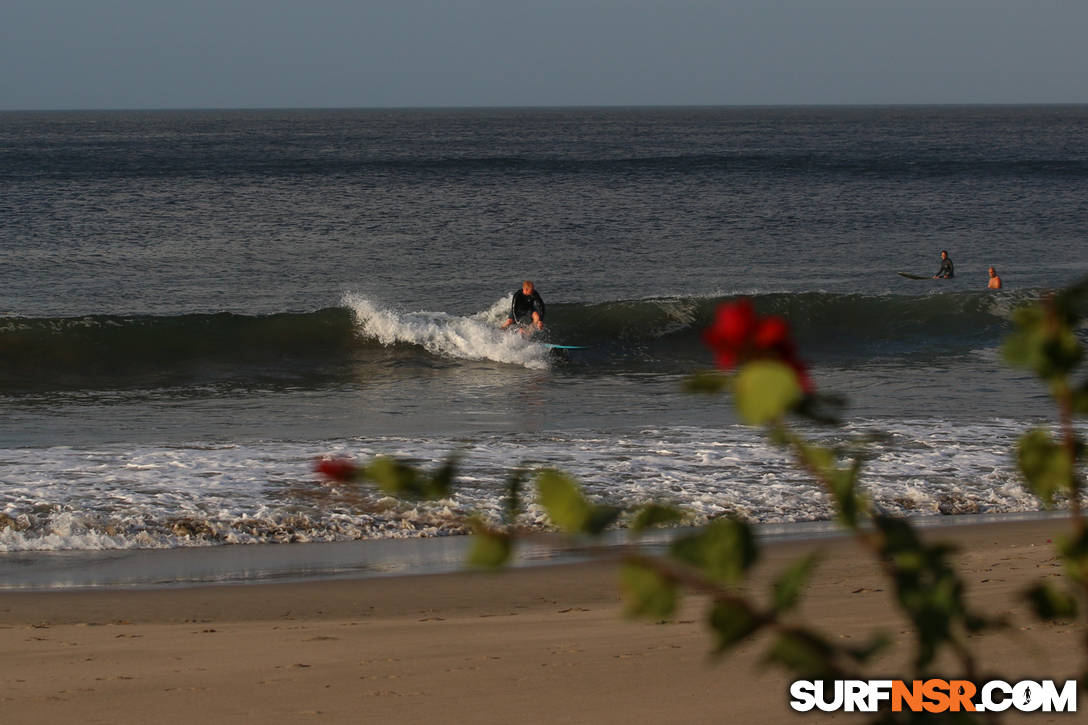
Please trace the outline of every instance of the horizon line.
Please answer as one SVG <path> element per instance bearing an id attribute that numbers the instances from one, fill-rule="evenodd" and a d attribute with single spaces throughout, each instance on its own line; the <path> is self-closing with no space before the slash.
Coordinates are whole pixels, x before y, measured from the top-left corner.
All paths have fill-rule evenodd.
<path id="1" fill-rule="evenodd" d="M 364 106 L 200 106 L 64 107 L 0 109 L 0 113 L 65 113 L 98 112 L 261 111 L 421 111 L 492 110 L 596 110 L 685 109 L 789 109 L 812 108 L 963 108 L 990 107 L 1065 107 L 1088 106 L 1088 101 L 1004 102 L 941 102 L 827 103 L 747 103 L 725 104 L 555 104 L 533 105 L 442 105 Z"/>

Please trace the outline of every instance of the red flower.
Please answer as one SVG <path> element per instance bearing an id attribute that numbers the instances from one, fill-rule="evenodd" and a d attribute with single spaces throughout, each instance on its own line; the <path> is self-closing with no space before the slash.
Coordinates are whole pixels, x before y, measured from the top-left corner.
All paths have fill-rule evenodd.
<path id="1" fill-rule="evenodd" d="M 356 476 L 359 469 L 350 459 L 344 458 L 325 458 L 315 461 L 313 470 L 329 479 L 341 482 L 351 482 Z"/>
<path id="2" fill-rule="evenodd" d="M 814 393 L 814 386 L 808 374 L 807 369 L 803 362 L 795 358 L 791 358 L 783 361 L 793 369 L 798 379 L 798 382 L 803 392 L 809 394 Z"/>
<path id="3" fill-rule="evenodd" d="M 790 341 L 788 324 L 782 317 L 767 317 L 758 320 L 753 338 L 754 345 L 758 349 L 771 349 L 790 345 Z"/>
<path id="4" fill-rule="evenodd" d="M 715 348 L 722 347 L 737 348 L 746 344 L 751 337 L 755 328 L 757 320 L 753 306 L 749 299 L 743 298 L 735 303 L 720 305 L 714 324 L 705 333 L 705 339 L 708 345 Z"/>
<path id="5" fill-rule="evenodd" d="M 758 317 L 750 300 L 743 298 L 733 303 L 724 304 L 719 307 L 714 322 L 704 333 L 704 341 L 713 350 L 718 366 L 724 369 L 731 369 L 747 361 L 757 359 L 768 359 L 779 360 L 793 369 L 803 390 L 807 393 L 812 392 L 813 386 L 805 365 L 797 354 L 786 320 L 778 316 Z"/>

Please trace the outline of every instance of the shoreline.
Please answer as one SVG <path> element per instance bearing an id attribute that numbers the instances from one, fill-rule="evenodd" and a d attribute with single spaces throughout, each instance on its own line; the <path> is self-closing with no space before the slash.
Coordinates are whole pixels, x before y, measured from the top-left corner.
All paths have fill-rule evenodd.
<path id="1" fill-rule="evenodd" d="M 0 592 L 25 591 L 167 588 L 214 585 L 250 585 L 275 582 L 306 582 L 464 572 L 471 539 L 469 535 L 279 544 L 236 544 L 147 549 L 0 552 Z M 521 542 L 511 568 L 560 565 L 585 560 L 560 534 L 535 534 Z M 1015 513 L 917 516 L 909 518 L 918 528 L 931 529 L 982 526 L 1003 522 L 1060 519 L 1068 515 L 1058 510 Z M 771 546 L 786 541 L 814 541 L 841 536 L 842 530 L 833 520 L 754 525 L 760 542 Z M 686 528 L 650 530 L 642 539 L 647 546 L 659 545 Z M 600 542 L 609 548 L 627 545 L 627 533 L 624 529 L 608 532 Z"/>
<path id="2" fill-rule="evenodd" d="M 756 666 L 767 642 L 747 641 L 725 658 L 711 658 L 712 638 L 703 623 L 706 602 L 691 595 L 672 620 L 657 623 L 624 618 L 613 564 L 574 563 L 512 570 L 227 586 L 0 593 L 0 676 L 4 712 L 13 720 L 43 722 L 64 718 L 85 722 L 150 721 L 181 707 L 212 723 L 276 717 L 291 722 L 433 722 L 437 714 L 457 722 L 754 722 L 838 722 L 842 715 L 791 713 L 787 703 L 788 678 L 780 671 Z M 1011 629 L 972 639 L 983 671 L 1013 678 L 1073 678 L 1085 659 L 1072 626 L 1035 622 L 1018 593 L 1033 579 L 1061 577 L 1050 541 L 1069 528 L 1067 518 L 924 529 L 924 537 L 957 543 L 956 567 L 967 583 L 970 602 L 989 613 L 1009 616 Z M 833 636 L 861 639 L 876 628 L 890 633 L 894 648 L 874 665 L 879 675 L 907 676 L 910 640 L 877 567 L 847 538 L 827 538 L 818 543 L 826 555 L 803 598 L 801 617 Z M 787 563 L 812 550 L 812 540 L 781 541 L 768 545 L 748 587 L 758 595 Z M 1077 714 L 1034 714 L 1027 722 L 1076 722 Z M 935 671 L 950 677 L 956 669 L 942 660 Z"/>

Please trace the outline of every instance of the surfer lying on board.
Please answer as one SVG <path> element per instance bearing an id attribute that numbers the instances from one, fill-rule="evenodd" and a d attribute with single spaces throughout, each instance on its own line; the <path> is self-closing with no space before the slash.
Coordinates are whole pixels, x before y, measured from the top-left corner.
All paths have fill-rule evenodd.
<path id="1" fill-rule="evenodd" d="M 542 330 L 545 311 L 545 305 L 539 293 L 535 290 L 533 281 L 525 280 L 520 291 L 515 292 L 512 299 L 510 313 L 506 321 L 502 324 L 501 329 L 506 329 L 513 325 L 517 324 L 521 329 L 522 334 L 531 334 L 535 330 Z"/>
<path id="2" fill-rule="evenodd" d="M 939 271 L 933 278 L 936 279 L 952 279 L 954 276 L 954 270 L 952 261 L 949 257 L 947 251 L 943 250 L 941 252 L 941 265 Z"/>

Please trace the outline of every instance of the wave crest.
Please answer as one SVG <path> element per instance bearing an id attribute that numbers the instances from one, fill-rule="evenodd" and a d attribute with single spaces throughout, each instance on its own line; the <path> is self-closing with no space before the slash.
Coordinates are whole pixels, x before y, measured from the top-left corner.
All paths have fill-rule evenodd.
<path id="1" fill-rule="evenodd" d="M 468 317 L 453 316 L 443 312 L 425 311 L 405 313 L 382 307 L 359 295 L 347 294 L 341 302 L 353 312 L 360 338 L 375 340 L 384 346 L 403 344 L 416 345 L 439 357 L 469 360 L 487 360 L 534 369 L 546 369 L 548 365 L 548 350 L 541 344 L 527 340 L 518 334 L 499 330 L 508 302 L 501 299 L 484 311 Z"/>
<path id="2" fill-rule="evenodd" d="M 579 368 L 685 371 L 711 362 L 700 336 L 721 303 L 737 299 L 738 295 L 669 297 L 595 302 L 551 302 L 545 335 L 530 340 L 499 329 L 510 298 L 504 297 L 477 313 L 462 316 L 431 310 L 404 312 L 351 292 L 337 306 L 314 311 L 253 315 L 227 313 L 166 316 L 102 315 L 67 318 L 0 317 L 0 391 L 129 387 L 166 387 L 208 383 L 322 385 L 360 379 L 360 366 L 387 366 L 391 359 L 426 366 L 446 366 L 461 361 L 486 361 L 541 370 L 559 359 L 542 342 L 588 347 L 568 360 Z M 1034 292 L 945 291 L 916 296 L 773 292 L 749 295 L 760 313 L 787 317 L 808 361 L 935 356 L 995 348 L 1010 328 L 1011 310 L 1038 295 Z"/>

